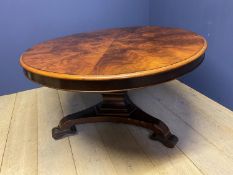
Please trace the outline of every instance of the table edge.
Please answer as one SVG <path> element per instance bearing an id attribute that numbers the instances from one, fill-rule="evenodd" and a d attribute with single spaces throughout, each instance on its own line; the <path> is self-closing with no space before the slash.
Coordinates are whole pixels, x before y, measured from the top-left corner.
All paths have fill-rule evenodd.
<path id="1" fill-rule="evenodd" d="M 88 80 L 92 81 L 97 80 L 95 81 L 106 80 L 115 80 L 124 79 L 142 77 L 157 74 L 175 69 L 179 69 L 181 67 L 186 65 L 193 61 L 194 61 L 203 55 L 207 49 L 208 45 L 206 39 L 203 37 L 199 35 L 203 40 L 204 41 L 203 48 L 191 57 L 180 62 L 175 63 L 171 65 L 163 67 L 156 69 L 154 69 L 142 71 L 131 73 L 122 74 L 114 75 L 73 75 L 65 74 L 50 72 L 45 71 L 34 68 L 29 66 L 23 62 L 23 58 L 21 54 L 20 60 L 20 64 L 23 68 L 25 70 L 32 73 L 47 77 L 54 78 L 69 80 Z"/>
<path id="2" fill-rule="evenodd" d="M 39 74 L 23 69 L 24 71 L 25 76 L 30 80 L 36 83 L 52 88 L 65 90 L 69 90 L 89 92 L 103 92 L 112 91 L 110 92 L 127 90 L 145 87 L 154 85 L 169 81 L 177 78 L 189 72 L 190 72 L 200 65 L 203 61 L 205 57 L 205 53 L 204 53 L 196 59 L 189 63 L 178 68 L 171 70 L 163 72 L 161 72 L 158 74 L 146 75 L 142 77 L 133 77 L 121 79 L 93 80 L 84 80 L 86 79 L 79 80 L 65 79 L 50 77 Z"/>

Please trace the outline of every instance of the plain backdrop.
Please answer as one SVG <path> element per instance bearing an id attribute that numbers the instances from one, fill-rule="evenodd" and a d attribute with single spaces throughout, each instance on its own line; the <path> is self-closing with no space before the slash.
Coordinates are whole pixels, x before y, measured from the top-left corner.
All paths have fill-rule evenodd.
<path id="1" fill-rule="evenodd" d="M 181 78 L 182 81 L 197 90 L 227 107 L 233 110 L 233 9 L 233 0 L 194 0 L 98 0 L 41 0 L 37 1 L 25 0 L 0 0 L 0 95 L 12 93 L 33 88 L 38 86 L 25 78 L 18 63 L 19 58 L 21 53 L 32 46 L 42 41 L 70 34 L 108 28 L 131 26 L 156 25 L 185 28 L 203 35 L 208 40 L 209 46 L 204 63 L 197 69 Z"/>
<path id="2" fill-rule="evenodd" d="M 175 27 L 180 27 L 194 31 L 204 36 L 208 42 L 208 48 L 205 61 L 203 63 L 199 68 L 180 79 L 193 88 L 231 109 L 233 109 L 233 0 L 151 0 L 150 5 L 150 24 Z"/>

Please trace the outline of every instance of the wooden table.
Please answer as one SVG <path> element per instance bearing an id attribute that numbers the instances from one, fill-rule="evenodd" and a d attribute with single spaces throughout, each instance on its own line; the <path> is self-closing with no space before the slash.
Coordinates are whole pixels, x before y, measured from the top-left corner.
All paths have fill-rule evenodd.
<path id="1" fill-rule="evenodd" d="M 181 29 L 156 27 L 151 27 L 134 27 L 104 30 L 90 33 L 82 33 L 47 41 L 37 45 L 26 51 L 20 58 L 20 63 L 24 70 L 26 77 L 33 81 L 48 87 L 59 89 L 93 92 L 101 92 L 103 97 L 103 101 L 96 105 L 83 111 L 66 116 L 60 122 L 58 127 L 53 128 L 52 135 L 54 139 L 59 139 L 76 133 L 75 124 L 101 122 L 117 122 L 131 124 L 144 127 L 153 131 L 151 138 L 159 141 L 169 148 L 174 147 L 178 140 L 176 136 L 172 134 L 166 124 L 159 120 L 151 116 L 135 106 L 127 95 L 127 90 L 153 85 L 171 80 L 190 72 L 202 63 L 207 46 L 206 40 L 202 37 L 192 32 Z"/>

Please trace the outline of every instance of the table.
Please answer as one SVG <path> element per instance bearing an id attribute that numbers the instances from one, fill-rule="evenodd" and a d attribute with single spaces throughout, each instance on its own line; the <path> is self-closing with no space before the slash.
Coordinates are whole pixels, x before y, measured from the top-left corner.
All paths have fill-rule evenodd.
<path id="1" fill-rule="evenodd" d="M 50 40 L 37 45 L 29 49 L 21 55 L 20 60 L 21 65 L 27 78 L 45 86 L 57 89 L 93 92 L 101 92 L 103 97 L 102 102 L 82 111 L 64 117 L 60 122 L 58 126 L 52 129 L 52 135 L 54 139 L 60 139 L 72 135 L 76 133 L 75 125 L 84 123 L 107 122 L 113 122 L 131 124 L 143 127 L 152 130 L 152 134 L 150 138 L 159 141 L 167 147 L 172 148 L 177 144 L 178 138 L 172 134 L 166 124 L 138 108 L 130 99 L 127 94 L 129 90 L 157 84 L 172 80 L 191 71 L 201 64 L 204 58 L 207 47 L 207 42 L 203 37 L 193 32 L 181 29 L 152 26 L 146 26 L 144 27 L 138 27 L 118 28 L 86 33 L 82 33 Z"/>

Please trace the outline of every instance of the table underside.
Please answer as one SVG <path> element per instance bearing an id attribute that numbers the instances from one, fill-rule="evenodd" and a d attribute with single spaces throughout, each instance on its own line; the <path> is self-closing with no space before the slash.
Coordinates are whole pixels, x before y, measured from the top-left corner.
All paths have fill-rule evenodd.
<path id="1" fill-rule="evenodd" d="M 76 134 L 77 132 L 75 125 L 87 123 L 106 122 L 123 123 L 130 124 L 146 128 L 152 131 L 152 133 L 150 137 L 151 139 L 159 141 L 167 147 L 172 148 L 175 146 L 178 141 L 178 138 L 170 132 L 169 128 L 160 120 L 146 113 L 140 109 L 135 105 L 132 102 L 129 98 L 126 91 L 121 92 L 105 93 L 102 94 L 103 98 L 102 102 L 99 103 L 91 107 L 80 112 L 74 113 L 64 117 L 60 122 L 58 126 L 52 129 L 52 135 L 54 139 L 59 139 Z"/>

